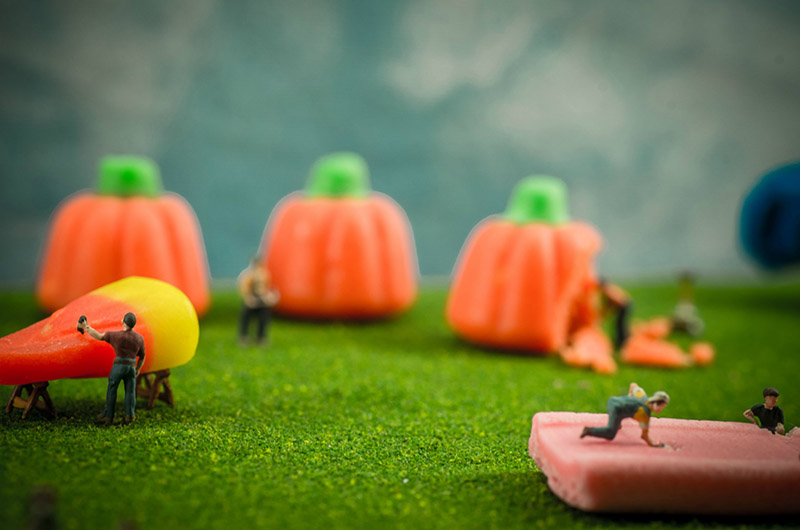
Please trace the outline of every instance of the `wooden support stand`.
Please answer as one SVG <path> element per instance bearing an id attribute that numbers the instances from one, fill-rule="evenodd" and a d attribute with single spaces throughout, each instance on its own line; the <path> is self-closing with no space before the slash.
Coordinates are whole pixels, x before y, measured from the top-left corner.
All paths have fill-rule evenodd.
<path id="1" fill-rule="evenodd" d="M 49 382 L 45 381 L 35 383 L 15 386 L 10 397 L 5 409 L 6 413 L 10 414 L 13 408 L 18 408 L 23 409 L 22 415 L 22 419 L 26 419 L 34 406 L 47 416 L 53 418 L 58 418 L 56 410 L 47 390 Z M 27 399 L 22 399 L 22 393 L 24 389 L 28 395 Z"/>
<path id="2" fill-rule="evenodd" d="M 174 397 L 169 379 L 170 371 L 169 369 L 159 371 L 141 374 L 137 378 L 136 384 L 137 390 L 137 397 L 142 397 L 147 398 L 147 410 L 154 408 L 157 399 L 163 401 L 174 408 Z"/>

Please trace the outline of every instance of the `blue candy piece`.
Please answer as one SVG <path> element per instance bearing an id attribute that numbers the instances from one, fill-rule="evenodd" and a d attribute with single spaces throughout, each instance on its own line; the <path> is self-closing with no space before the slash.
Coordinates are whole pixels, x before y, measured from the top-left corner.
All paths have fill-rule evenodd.
<path id="1" fill-rule="evenodd" d="M 770 269 L 775 269 L 800 262 L 800 161 L 768 172 L 745 198 L 742 208 L 740 230 L 742 243 L 746 252 L 761 265 Z"/>

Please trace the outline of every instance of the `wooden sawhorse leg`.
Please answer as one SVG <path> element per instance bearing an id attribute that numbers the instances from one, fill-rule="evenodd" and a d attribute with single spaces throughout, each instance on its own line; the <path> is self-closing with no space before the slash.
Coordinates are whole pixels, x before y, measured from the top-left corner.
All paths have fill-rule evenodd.
<path id="1" fill-rule="evenodd" d="M 33 408 L 35 407 L 47 416 L 53 418 L 58 418 L 56 410 L 47 390 L 49 383 L 48 381 L 15 386 L 5 408 L 6 413 L 10 414 L 13 408 L 18 408 L 23 409 L 22 415 L 22 419 L 26 419 Z M 27 399 L 22 399 L 22 392 L 24 389 L 28 395 Z"/>
<path id="2" fill-rule="evenodd" d="M 142 374 L 137 377 L 136 385 L 137 387 L 137 397 L 143 397 L 148 399 L 147 408 L 148 410 L 154 408 L 157 400 L 162 400 L 170 406 L 174 408 L 174 397 L 169 379 L 170 371 L 169 369 Z"/>

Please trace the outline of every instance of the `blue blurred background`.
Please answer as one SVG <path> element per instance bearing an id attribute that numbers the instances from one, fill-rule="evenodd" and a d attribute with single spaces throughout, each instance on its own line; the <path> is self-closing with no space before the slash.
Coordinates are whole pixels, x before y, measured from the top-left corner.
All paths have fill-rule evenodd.
<path id="1" fill-rule="evenodd" d="M 0 11 L 0 283 L 32 283 L 51 211 L 70 193 L 93 186 L 100 156 L 123 153 L 149 155 L 160 165 L 165 187 L 186 197 L 201 221 L 213 277 L 234 278 L 256 248 L 271 209 L 282 196 L 303 186 L 311 164 L 322 154 L 340 149 L 360 152 L 370 165 L 374 189 L 389 194 L 405 208 L 414 229 L 422 275 L 449 275 L 465 237 L 478 221 L 505 208 L 509 192 L 518 179 L 537 172 L 559 176 L 569 184 L 572 216 L 596 223 L 607 240 L 598 265 L 603 274 L 619 280 L 672 274 L 688 267 L 702 276 L 739 278 L 753 273 L 737 244 L 738 216 L 743 196 L 767 170 L 800 157 L 800 4 L 793 2 L 704 1 L 643 2 L 415 1 L 222 1 L 208 0 L 67 3 L 54 1 L 1 0 Z"/>

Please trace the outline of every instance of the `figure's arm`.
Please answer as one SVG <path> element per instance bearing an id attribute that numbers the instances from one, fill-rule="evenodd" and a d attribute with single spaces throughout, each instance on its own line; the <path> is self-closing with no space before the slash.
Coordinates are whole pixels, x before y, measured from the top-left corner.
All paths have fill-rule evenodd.
<path id="1" fill-rule="evenodd" d="M 634 396 L 641 399 L 646 396 L 646 392 L 636 383 L 632 382 L 629 387 L 628 396 Z"/>
<path id="2" fill-rule="evenodd" d="M 649 436 L 649 429 L 645 428 L 642 429 L 642 434 L 641 438 L 651 447 L 663 448 L 666 445 L 663 443 L 656 443 L 651 440 Z"/>
<path id="3" fill-rule="evenodd" d="M 97 332 L 96 330 L 89 325 L 87 320 L 87 322 L 85 322 L 83 327 L 85 332 L 87 333 L 95 339 L 98 340 L 103 340 L 105 334 Z"/>
<path id="4" fill-rule="evenodd" d="M 743 412 L 743 416 L 757 426 L 758 426 L 758 424 L 751 409 L 748 409 Z"/>
<path id="5" fill-rule="evenodd" d="M 139 352 L 137 365 L 136 368 L 136 376 L 138 376 L 143 365 L 145 358 L 145 347 L 144 343 L 143 343 Z"/>

